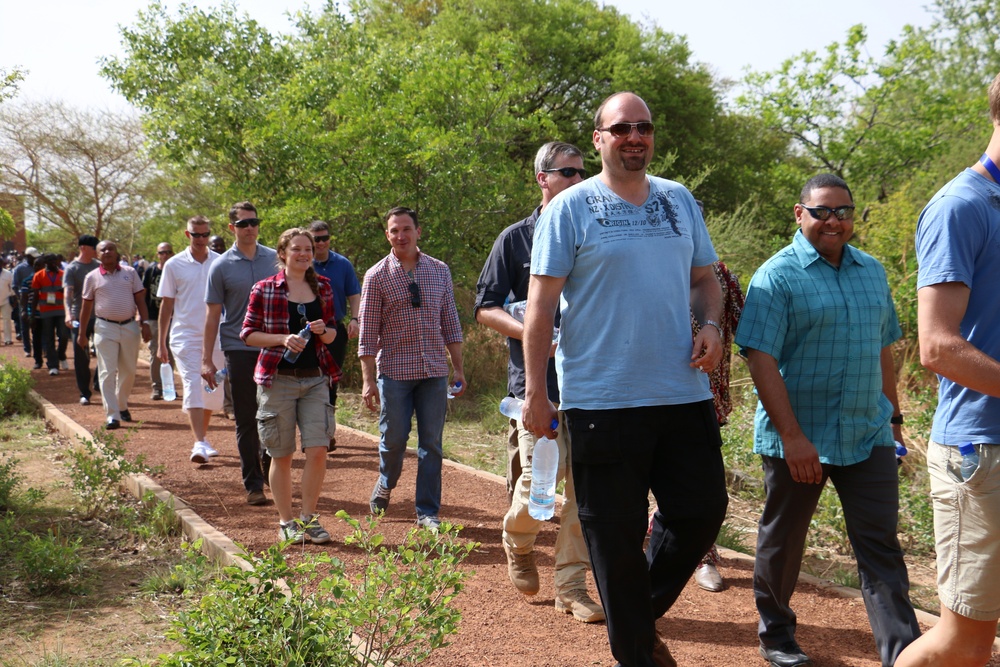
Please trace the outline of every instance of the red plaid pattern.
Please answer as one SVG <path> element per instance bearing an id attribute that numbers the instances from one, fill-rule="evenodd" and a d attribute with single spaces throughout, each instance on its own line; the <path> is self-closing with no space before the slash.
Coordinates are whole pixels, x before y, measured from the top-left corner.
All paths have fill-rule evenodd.
<path id="1" fill-rule="evenodd" d="M 289 314 L 285 273 L 282 269 L 278 274 L 258 282 L 252 288 L 240 338 L 244 340 L 253 332 L 273 334 L 291 334 L 288 326 Z M 254 383 L 267 387 L 271 386 L 279 363 L 286 348 L 280 346 L 261 349 L 255 368 Z M 329 282 L 324 276 L 318 276 L 320 298 L 322 305 L 323 318 L 328 327 L 335 329 L 337 321 L 332 290 Z M 334 383 L 340 379 L 341 371 L 326 346 L 320 341 L 317 335 L 310 340 L 315 347 L 321 369 Z"/>

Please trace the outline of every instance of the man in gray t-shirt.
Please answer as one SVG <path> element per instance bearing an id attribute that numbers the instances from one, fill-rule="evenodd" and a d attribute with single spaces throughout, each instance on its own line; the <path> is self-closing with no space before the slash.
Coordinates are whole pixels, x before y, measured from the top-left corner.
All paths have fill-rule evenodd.
<path id="1" fill-rule="evenodd" d="M 253 376 L 260 349 L 245 344 L 239 336 L 253 284 L 278 273 L 277 252 L 257 242 L 260 221 L 251 202 L 240 202 L 231 207 L 229 229 L 236 237 L 236 243 L 212 263 L 206 293 L 207 310 L 202 365 L 203 377 L 214 389 L 216 368 L 211 355 L 217 336 L 220 337 L 232 390 L 237 443 L 241 461 L 241 468 L 248 504 L 261 505 L 267 502 L 262 489 L 271 459 L 260 448 L 256 419 L 256 386 Z"/>
<path id="2" fill-rule="evenodd" d="M 79 392 L 81 405 L 89 405 L 92 394 L 91 373 L 89 363 L 90 357 L 89 350 L 80 347 L 78 343 L 79 326 L 85 327 L 89 340 L 94 338 L 94 319 L 93 315 L 86 324 L 78 322 L 80 312 L 84 280 L 89 273 L 100 266 L 100 262 L 96 259 L 95 252 L 98 240 L 95 236 L 84 234 L 78 238 L 78 256 L 64 270 L 63 283 L 66 327 L 70 330 L 73 343 L 74 371 Z M 93 375 L 93 389 L 99 391 L 97 373 Z"/>

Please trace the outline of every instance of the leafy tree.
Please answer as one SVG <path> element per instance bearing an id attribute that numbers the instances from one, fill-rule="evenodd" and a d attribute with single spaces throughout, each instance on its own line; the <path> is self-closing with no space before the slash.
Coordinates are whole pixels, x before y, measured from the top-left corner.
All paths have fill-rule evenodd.
<path id="1" fill-rule="evenodd" d="M 152 167 L 152 160 L 142 148 L 144 137 L 137 118 L 107 111 L 95 112 L 77 110 L 60 103 L 35 103 L 0 107 L 0 187 L 33 198 L 40 216 L 40 227 L 54 229 L 67 240 L 87 232 L 99 237 L 120 235 L 131 237 L 136 222 L 141 216 L 137 201 Z"/>
<path id="2" fill-rule="evenodd" d="M 24 72 L 18 68 L 9 69 L 0 66 L 0 103 L 16 95 L 19 83 L 24 79 Z"/>
<path id="3" fill-rule="evenodd" d="M 16 233 L 16 224 L 10 213 L 5 208 L 0 208 L 0 237 L 12 238 Z"/>

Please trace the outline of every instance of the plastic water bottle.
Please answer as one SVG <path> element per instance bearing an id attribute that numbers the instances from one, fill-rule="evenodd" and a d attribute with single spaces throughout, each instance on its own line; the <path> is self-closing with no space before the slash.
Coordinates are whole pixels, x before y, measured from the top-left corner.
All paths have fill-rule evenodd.
<path id="1" fill-rule="evenodd" d="M 513 397 L 506 397 L 500 401 L 499 411 L 504 415 L 512 419 L 516 419 L 520 420 L 524 401 Z M 551 425 L 551 429 L 555 431 L 558 427 L 558 419 L 553 419 Z"/>
<path id="2" fill-rule="evenodd" d="M 979 457 L 974 444 L 970 442 L 959 446 L 959 451 L 962 456 L 962 460 L 960 470 L 963 480 L 969 480 L 979 466 Z"/>
<path id="3" fill-rule="evenodd" d="M 899 441 L 895 441 L 895 448 L 897 459 L 897 464 L 901 466 L 902 458 L 906 456 L 908 452 L 907 448 Z"/>
<path id="4" fill-rule="evenodd" d="M 508 303 L 504 306 L 504 310 L 515 319 L 523 323 L 526 310 L 527 302 L 526 300 L 522 300 Z"/>
<path id="5" fill-rule="evenodd" d="M 77 331 L 80 327 L 80 322 L 77 320 L 73 320 L 72 323 L 72 328 Z"/>
<path id="6" fill-rule="evenodd" d="M 457 381 L 453 384 L 448 386 L 447 391 L 447 399 L 454 399 L 458 393 L 460 393 L 462 386 L 462 381 Z"/>
<path id="7" fill-rule="evenodd" d="M 302 352 L 294 352 L 287 348 L 284 353 L 283 358 L 290 363 L 295 363 Z M 308 325 L 298 332 L 298 336 L 306 340 L 307 344 L 311 340 L 312 332 Z"/>
<path id="8" fill-rule="evenodd" d="M 174 375 L 172 366 L 168 363 L 162 363 L 160 366 L 160 375 L 163 399 L 166 401 L 173 401 L 177 398 L 174 382 Z"/>
<path id="9" fill-rule="evenodd" d="M 226 368 L 218 369 L 214 375 L 216 387 L 222 386 L 228 374 Z M 204 386 L 204 391 L 207 393 L 212 393 L 216 390 L 212 388 L 207 382 Z"/>
<path id="10" fill-rule="evenodd" d="M 556 480 L 559 458 L 558 445 L 555 441 L 546 437 L 540 437 L 535 443 L 532 456 L 531 475 L 531 482 L 528 507 L 529 515 L 537 520 L 544 521 L 552 518 L 554 514 Z"/>

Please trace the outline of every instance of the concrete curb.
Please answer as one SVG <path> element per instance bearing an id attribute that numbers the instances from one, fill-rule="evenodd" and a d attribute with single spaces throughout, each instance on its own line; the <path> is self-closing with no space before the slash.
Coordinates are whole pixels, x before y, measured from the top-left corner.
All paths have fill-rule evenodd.
<path id="1" fill-rule="evenodd" d="M 235 565 L 247 571 L 252 569 L 249 563 L 241 557 L 242 550 L 223 533 L 207 522 L 183 502 L 146 475 L 130 476 L 126 482 L 127 489 L 139 499 L 146 491 L 151 492 L 162 502 L 172 504 L 181 522 L 183 532 L 190 540 L 203 539 L 203 552 L 224 565 Z M 59 410 L 56 406 L 32 390 L 31 397 L 39 405 L 45 419 L 52 423 L 56 431 L 73 439 L 92 439 L 92 434 Z M 861 591 L 804 573 L 800 573 L 799 581 L 831 592 L 844 598 L 862 598 Z M 497 484 L 506 485 L 506 479 L 495 474 L 476 469 L 470 466 L 445 459 L 442 464 Z M 719 546 L 719 554 L 726 558 L 752 564 L 756 560 L 751 556 Z M 918 621 L 931 628 L 941 619 L 937 616 L 918 609 L 916 615 Z M 378 438 L 366 432 L 338 424 L 338 430 L 344 430 L 378 444 Z M 1000 637 L 994 643 L 994 650 L 1000 650 Z"/>

